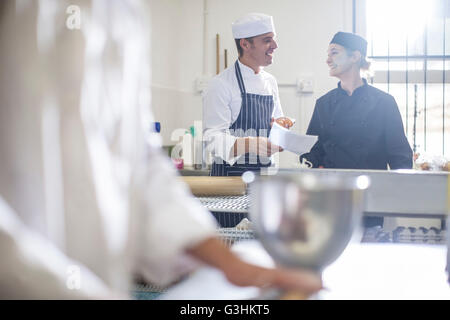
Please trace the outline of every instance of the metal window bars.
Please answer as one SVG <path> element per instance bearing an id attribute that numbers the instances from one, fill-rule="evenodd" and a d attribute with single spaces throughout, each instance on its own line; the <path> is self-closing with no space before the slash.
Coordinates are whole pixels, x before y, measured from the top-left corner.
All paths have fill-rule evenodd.
<path id="1" fill-rule="evenodd" d="M 445 40 L 450 33 L 446 29 L 450 27 L 446 20 L 450 18 L 450 0 L 434 0 L 434 5 L 439 7 L 432 18 L 426 21 L 419 39 L 414 41 L 407 33 L 406 28 L 403 37 L 404 45 L 403 50 L 399 50 L 401 44 L 385 35 L 369 25 L 366 33 L 369 38 L 369 58 L 374 64 L 379 66 L 374 75 L 369 78 L 370 83 L 387 91 L 395 97 L 401 110 L 407 136 L 413 143 L 414 152 L 420 151 L 449 156 L 450 126 L 448 119 L 450 115 L 450 103 L 447 98 L 449 87 L 446 82 L 450 80 L 447 75 L 450 71 L 450 57 L 447 46 L 450 42 Z M 392 25 L 392 31 L 400 34 L 400 26 Z M 353 14 L 353 31 L 356 32 L 356 14 Z M 371 15 L 371 20 L 386 18 L 384 17 Z M 373 12 L 366 11 L 366 19 Z M 428 5 L 429 0 L 422 0 L 424 5 Z M 385 10 L 394 10 L 388 6 Z M 392 45 L 397 49 L 393 53 Z M 354 13 L 356 4 L 353 0 Z M 403 11 L 402 15 L 408 14 Z"/>

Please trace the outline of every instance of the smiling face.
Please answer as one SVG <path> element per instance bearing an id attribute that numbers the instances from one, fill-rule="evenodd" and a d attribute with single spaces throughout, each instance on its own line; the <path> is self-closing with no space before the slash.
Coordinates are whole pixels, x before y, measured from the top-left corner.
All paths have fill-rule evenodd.
<path id="1" fill-rule="evenodd" d="M 334 76 L 339 78 L 346 73 L 348 73 L 353 68 L 357 67 L 357 63 L 358 59 L 355 54 L 349 54 L 347 50 L 342 46 L 338 44 L 333 43 L 329 45 L 328 52 L 328 56 L 326 62 L 330 68 L 329 71 L 330 76 Z"/>
<path id="2" fill-rule="evenodd" d="M 274 33 L 268 33 L 253 37 L 251 42 L 242 38 L 241 46 L 243 47 L 244 53 L 245 58 L 252 62 L 252 64 L 261 67 L 267 66 L 273 63 L 273 52 L 278 46 L 276 42 Z"/>

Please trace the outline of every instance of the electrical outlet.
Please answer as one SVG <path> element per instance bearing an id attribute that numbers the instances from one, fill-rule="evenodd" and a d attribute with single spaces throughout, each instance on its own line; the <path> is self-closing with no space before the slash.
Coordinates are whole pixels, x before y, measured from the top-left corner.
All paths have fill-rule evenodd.
<path id="1" fill-rule="evenodd" d="M 301 77 L 297 79 L 297 92 L 300 93 L 313 93 L 314 91 L 314 81 L 313 77 Z"/>
<path id="2" fill-rule="evenodd" d="M 211 77 L 207 76 L 200 76 L 196 78 L 195 83 L 195 88 L 198 93 L 202 93 L 207 88 L 208 84 L 211 79 Z"/>

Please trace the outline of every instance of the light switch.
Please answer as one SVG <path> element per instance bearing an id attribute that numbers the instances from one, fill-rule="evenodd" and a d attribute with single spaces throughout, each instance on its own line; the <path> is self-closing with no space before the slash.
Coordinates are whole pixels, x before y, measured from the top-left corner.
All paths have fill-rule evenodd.
<path id="1" fill-rule="evenodd" d="M 195 87 L 197 92 L 202 93 L 207 88 L 208 84 L 211 79 L 211 77 L 207 76 L 200 76 L 196 78 L 195 83 Z"/>
<path id="2" fill-rule="evenodd" d="M 297 92 L 300 93 L 313 93 L 314 89 L 314 81 L 313 77 L 301 77 L 297 79 Z"/>

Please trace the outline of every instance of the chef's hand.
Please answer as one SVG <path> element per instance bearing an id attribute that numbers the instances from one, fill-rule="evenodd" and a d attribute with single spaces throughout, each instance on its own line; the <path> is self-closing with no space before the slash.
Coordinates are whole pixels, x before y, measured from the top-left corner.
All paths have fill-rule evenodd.
<path id="1" fill-rule="evenodd" d="M 215 238 L 209 238 L 188 250 L 188 253 L 207 264 L 222 270 L 229 282 L 238 286 L 255 286 L 261 288 L 277 288 L 285 290 L 299 291 L 303 293 L 307 296 L 319 291 L 323 288 L 321 279 L 319 275 L 311 271 L 298 269 L 276 268 L 267 268 L 247 263 L 241 259 L 220 241 Z"/>
<path id="2" fill-rule="evenodd" d="M 240 259 L 237 263 L 230 263 L 224 271 L 228 281 L 239 286 L 255 286 L 261 288 L 277 288 L 287 290 L 299 291 L 303 293 L 307 296 L 317 292 L 323 288 L 320 276 L 316 273 L 310 271 L 298 269 L 276 268 L 266 268 L 246 263 Z"/>
<path id="3" fill-rule="evenodd" d="M 282 152 L 284 149 L 270 142 L 268 138 L 264 137 L 244 137 L 242 138 L 237 138 L 232 151 L 234 156 L 242 155 L 247 153 L 251 153 L 256 154 L 260 156 L 266 156 L 264 157 L 270 156 L 278 152 Z"/>
<path id="4" fill-rule="evenodd" d="M 276 153 L 278 152 L 282 152 L 283 150 L 284 149 L 279 146 L 272 143 L 271 143 L 269 139 L 265 137 L 250 137 L 249 142 L 249 153 L 253 153 L 258 155 L 268 157 L 266 156 L 271 156 Z"/>
<path id="5" fill-rule="evenodd" d="M 275 120 L 273 116 L 271 119 L 271 128 L 272 126 L 274 121 L 275 121 L 281 126 L 287 129 L 290 129 L 293 125 L 294 124 L 292 120 L 286 117 L 281 117 L 276 119 Z"/>

